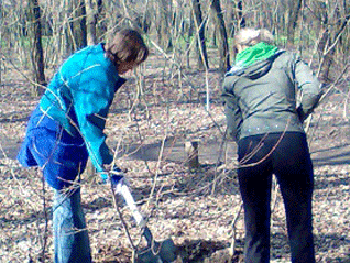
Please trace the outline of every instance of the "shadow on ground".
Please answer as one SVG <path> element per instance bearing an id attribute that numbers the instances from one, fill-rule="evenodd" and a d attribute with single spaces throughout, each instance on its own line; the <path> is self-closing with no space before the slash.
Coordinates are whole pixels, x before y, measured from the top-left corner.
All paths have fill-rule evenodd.
<path id="1" fill-rule="evenodd" d="M 311 157 L 315 166 L 332 165 L 350 164 L 350 144 L 345 144 L 327 147 L 322 149 L 319 149 L 311 143 L 310 149 Z M 129 150 L 125 152 L 127 160 L 157 161 L 160 153 L 162 144 L 161 142 L 144 145 L 130 145 Z M 223 153 L 220 149 L 220 139 L 216 140 L 212 140 L 199 143 L 199 163 L 215 163 L 219 160 L 223 160 Z M 165 142 L 165 148 L 164 152 L 165 160 L 169 162 L 184 162 L 186 158 L 184 143 L 184 139 L 174 141 L 173 139 L 170 139 Z M 236 156 L 237 150 L 237 144 L 234 142 L 225 142 L 224 148 L 230 157 Z"/>
<path id="2" fill-rule="evenodd" d="M 240 239 L 236 240 L 236 247 L 233 256 L 230 255 L 230 243 L 220 241 L 197 239 L 199 240 L 185 240 L 184 242 L 177 245 L 177 260 L 173 263 L 210 263 L 214 262 L 221 263 L 226 263 L 230 262 L 234 263 L 243 261 L 243 240 Z M 321 252 L 326 255 L 329 250 L 340 249 L 342 245 L 350 243 L 350 240 L 346 239 L 338 234 L 328 234 L 324 235 L 315 235 L 316 244 L 315 245 L 316 252 Z M 289 247 L 286 234 L 281 232 L 277 232 L 272 235 L 271 252 L 271 260 L 274 262 L 279 262 L 279 260 L 285 260 L 284 257 L 290 257 L 290 247 Z M 115 263 L 120 262 L 127 257 L 132 257 L 126 253 L 122 254 L 121 251 L 109 248 L 108 251 L 100 250 L 101 254 L 107 253 L 111 259 L 101 262 L 108 263 Z M 328 261 L 327 258 L 321 258 L 322 262 L 330 262 L 349 263 L 350 252 L 339 257 L 330 259 L 333 261 Z M 331 247 L 324 246 L 324 244 L 332 244 Z M 113 251 L 114 255 L 109 251 Z M 281 261 L 284 262 L 291 262 L 289 261 Z"/>
<path id="3" fill-rule="evenodd" d="M 310 149 L 311 157 L 315 166 L 332 165 L 350 164 L 350 144 L 346 144 L 334 146 L 326 147 L 319 149 L 311 143 Z M 128 161 L 136 160 L 147 161 L 158 161 L 159 156 L 163 142 L 159 141 L 155 143 L 142 145 L 136 144 L 132 144 L 124 146 L 123 158 Z M 221 139 L 217 137 L 217 140 L 203 141 L 199 141 L 199 163 L 216 163 L 223 160 L 223 153 L 220 149 L 220 143 Z M 184 139 L 182 138 L 174 140 L 174 137 L 171 137 L 165 141 L 165 146 L 163 156 L 163 161 L 170 162 L 176 162 L 181 163 L 185 162 L 187 157 L 185 152 Z M 0 159 L 6 157 L 13 160 L 15 159 L 20 148 L 21 142 L 10 138 L 11 137 L 0 134 Z M 233 142 L 227 142 L 223 145 L 228 148 L 226 151 L 230 157 L 236 156 L 237 150 L 237 144 Z"/>

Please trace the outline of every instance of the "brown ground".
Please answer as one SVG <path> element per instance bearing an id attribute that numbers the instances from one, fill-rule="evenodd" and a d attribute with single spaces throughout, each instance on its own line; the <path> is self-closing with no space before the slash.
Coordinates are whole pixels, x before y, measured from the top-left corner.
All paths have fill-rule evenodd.
<path id="1" fill-rule="evenodd" d="M 221 135 L 225 128 L 225 119 L 218 99 L 219 75 L 214 69 L 209 74 L 209 82 L 214 100 L 209 115 L 198 101 L 198 91 L 205 91 L 205 72 L 192 71 L 185 74 L 183 94 L 178 87 L 179 83 L 166 74 L 164 78 L 159 63 L 158 72 L 145 71 L 146 79 L 145 98 L 129 117 L 128 93 L 133 93 L 133 84 L 126 85 L 116 98 L 108 124 L 109 143 L 115 151 L 119 145 L 119 165 L 129 168 L 129 176 L 133 192 L 157 240 L 172 237 L 179 249 L 177 262 L 228 262 L 229 246 L 232 240 L 232 223 L 235 219 L 236 245 L 233 262 L 238 262 L 241 254 L 243 233 L 242 216 L 239 212 L 241 202 L 234 170 L 236 166 L 235 143 L 228 143 L 220 150 Z M 47 237 L 45 258 L 52 262 L 51 201 L 52 191 L 46 186 L 46 203 L 47 221 L 43 209 L 43 192 L 40 177 L 34 169 L 22 169 L 14 158 L 24 135 L 26 120 L 38 101 L 30 97 L 28 82 L 9 70 L 3 77 L 3 84 L 0 89 L 0 209 L 0 262 L 29 262 L 30 257 L 35 262 L 40 262 L 43 244 L 43 236 Z M 313 116 L 309 133 L 310 148 L 315 166 L 316 188 L 314 197 L 314 227 L 318 262 L 350 262 L 350 180 L 349 173 L 350 151 L 349 124 L 348 119 L 342 117 L 343 95 L 333 94 L 326 98 Z M 112 201 L 109 189 L 87 177 L 82 181 L 82 200 L 86 213 L 94 262 L 131 262 L 131 246 Z M 290 262 L 289 246 L 287 242 L 283 205 L 280 195 L 276 190 L 272 227 L 272 262 Z M 200 140 L 199 158 L 202 168 L 196 173 L 189 173 L 185 166 L 184 133 Z M 134 243 L 138 245 L 140 238 L 139 229 L 131 220 L 129 211 L 126 207 L 123 212 Z M 46 220 L 48 224 L 48 232 L 44 235 Z M 160 150 L 164 139 L 164 150 Z M 152 186 L 155 186 L 151 200 Z"/>

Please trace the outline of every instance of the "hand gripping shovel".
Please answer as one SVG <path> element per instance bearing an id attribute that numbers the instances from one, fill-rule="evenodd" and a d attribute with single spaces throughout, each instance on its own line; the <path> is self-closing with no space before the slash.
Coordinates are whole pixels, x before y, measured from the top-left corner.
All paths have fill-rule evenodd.
<path id="1" fill-rule="evenodd" d="M 147 244 L 146 248 L 139 252 L 138 259 L 138 263 L 170 263 L 176 260 L 176 253 L 177 249 L 172 239 L 168 239 L 161 242 L 156 242 L 153 238 L 151 230 L 147 227 L 144 219 L 140 212 L 137 208 L 134 200 L 131 194 L 130 190 L 124 177 L 120 175 L 114 175 L 112 173 L 111 178 L 112 186 L 115 185 L 115 192 L 123 197 L 127 205 L 131 211 L 134 219 L 138 225 L 142 230 L 142 234 L 146 240 Z M 120 178 L 115 178 L 117 176 Z"/>

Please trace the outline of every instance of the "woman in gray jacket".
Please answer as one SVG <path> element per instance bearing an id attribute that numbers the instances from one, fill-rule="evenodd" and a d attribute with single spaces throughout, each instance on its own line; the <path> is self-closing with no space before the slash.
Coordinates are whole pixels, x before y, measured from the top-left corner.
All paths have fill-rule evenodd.
<path id="1" fill-rule="evenodd" d="M 303 122 L 315 108 L 321 95 L 320 83 L 309 68 L 296 54 L 280 50 L 273 44 L 273 36 L 269 31 L 263 30 L 243 29 L 235 36 L 235 44 L 238 50 L 235 64 L 226 75 L 223 84 L 223 94 L 228 126 L 228 135 L 238 142 L 238 156 L 239 164 L 238 175 L 241 195 L 243 200 L 245 227 L 245 237 L 244 262 L 255 263 L 266 263 L 270 261 L 270 228 L 271 210 L 270 206 L 272 181 L 272 174 L 276 175 L 284 201 L 287 222 L 288 234 L 291 246 L 293 263 L 315 263 L 314 239 L 312 229 L 312 199 L 314 184 L 313 166 L 311 161 L 305 133 L 303 127 Z M 302 93 L 301 102 L 297 102 L 298 90 Z"/>

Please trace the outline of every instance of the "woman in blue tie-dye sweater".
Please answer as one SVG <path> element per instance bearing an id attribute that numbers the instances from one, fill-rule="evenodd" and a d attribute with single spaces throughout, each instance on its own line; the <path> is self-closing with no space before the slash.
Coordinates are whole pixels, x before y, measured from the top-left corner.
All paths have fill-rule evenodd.
<path id="1" fill-rule="evenodd" d="M 132 30 L 123 30 L 116 33 L 111 43 L 107 44 L 102 43 L 86 47 L 69 57 L 54 76 L 39 104 L 33 112 L 27 126 L 26 135 L 19 154 L 18 159 L 23 166 L 41 166 L 46 183 L 55 189 L 53 220 L 55 255 L 55 262 L 91 262 L 90 248 L 84 215 L 80 205 L 80 192 L 76 182 L 84 171 L 89 156 L 98 172 L 103 172 L 113 160 L 112 156 L 106 143 L 106 136 L 103 132 L 106 122 L 107 115 L 115 93 L 124 83 L 125 79 L 119 76 L 141 64 L 147 57 L 149 52 L 140 34 Z"/>

